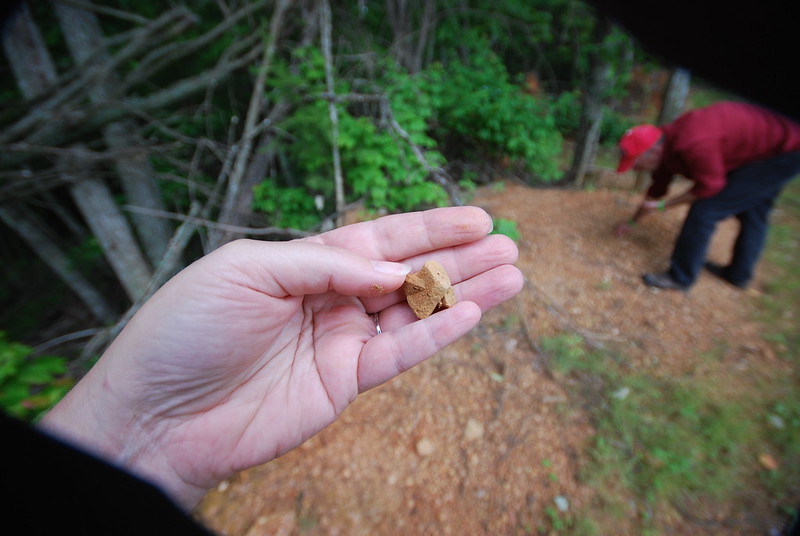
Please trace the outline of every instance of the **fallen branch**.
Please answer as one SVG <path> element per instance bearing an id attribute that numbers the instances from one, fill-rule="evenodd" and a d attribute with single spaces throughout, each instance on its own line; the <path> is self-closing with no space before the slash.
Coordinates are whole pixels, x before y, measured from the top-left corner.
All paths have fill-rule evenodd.
<path id="1" fill-rule="evenodd" d="M 214 229 L 235 234 L 241 234 L 254 236 L 273 235 L 284 236 L 290 238 L 302 238 L 314 235 L 316 233 L 291 228 L 271 227 L 263 227 L 259 228 L 239 226 L 216 222 L 194 216 L 175 213 L 150 208 L 127 205 L 121 207 L 126 211 L 190 223 L 210 229 Z"/>

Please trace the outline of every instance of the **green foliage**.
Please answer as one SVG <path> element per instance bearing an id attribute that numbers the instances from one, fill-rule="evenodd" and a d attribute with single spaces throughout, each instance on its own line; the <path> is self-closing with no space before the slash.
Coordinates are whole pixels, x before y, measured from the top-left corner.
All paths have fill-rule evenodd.
<path id="1" fill-rule="evenodd" d="M 553 100 L 552 109 L 556 127 L 561 134 L 566 137 L 574 137 L 580 128 L 581 114 L 581 98 L 579 89 L 575 89 L 562 92 Z"/>
<path id="2" fill-rule="evenodd" d="M 0 408 L 12 415 L 27 420 L 32 420 L 49 408 L 64 396 L 71 386 L 71 381 L 63 376 L 66 372 L 65 358 L 47 355 L 32 357 L 32 349 L 23 344 L 7 340 L 5 332 L 0 331 Z"/>
<path id="3" fill-rule="evenodd" d="M 80 244 L 70 249 L 68 255 L 73 268 L 85 275 L 90 274 L 96 265 L 97 261 L 103 258 L 103 252 L 98 240 L 94 236 L 90 236 Z"/>
<path id="4" fill-rule="evenodd" d="M 586 351 L 583 340 L 579 335 L 563 333 L 558 335 L 541 339 L 539 343 L 541 350 L 548 356 L 550 365 L 553 370 L 561 374 L 565 375 L 577 370 L 593 370 L 598 361 Z"/>
<path id="5" fill-rule="evenodd" d="M 502 234 L 507 236 L 515 241 L 519 241 L 520 234 L 517 228 L 517 224 L 515 221 L 501 218 L 494 220 L 494 226 L 492 234 Z"/>
<path id="6" fill-rule="evenodd" d="M 300 64 L 299 74 L 291 74 L 285 69 L 277 69 L 275 92 L 297 101 L 296 110 L 279 125 L 285 135 L 276 147 L 287 156 L 291 176 L 278 176 L 257 186 L 254 190 L 254 209 L 274 215 L 277 225 L 309 229 L 318 223 L 323 213 L 315 208 L 314 197 L 322 199 L 322 211 L 332 211 L 334 194 L 332 136 L 328 104 L 323 99 L 298 99 L 298 92 L 324 91 L 324 67 L 319 49 L 309 48 L 295 51 Z M 428 180 L 428 174 L 408 143 L 389 127 L 380 124 L 379 118 L 361 114 L 359 109 L 340 102 L 337 106 L 338 120 L 338 144 L 348 200 L 364 199 L 367 208 L 400 211 L 445 204 L 447 199 L 444 189 Z M 436 143 L 427 133 L 427 119 L 432 113 L 428 98 L 420 90 L 418 81 L 387 64 L 384 76 L 384 87 L 394 118 L 413 143 L 424 150 L 424 158 L 432 166 L 444 165 L 444 157 L 432 148 Z M 351 90 L 346 83 L 340 83 L 336 93 L 345 94 Z"/>
<path id="7" fill-rule="evenodd" d="M 575 137 L 580 128 L 581 112 L 582 105 L 579 88 L 563 92 L 553 101 L 552 108 L 556 127 L 564 137 Z M 599 142 L 605 146 L 615 145 L 627 129 L 633 126 L 634 122 L 606 106 L 604 111 L 600 131 Z"/>
<path id="8" fill-rule="evenodd" d="M 599 436 L 605 438 L 608 444 L 621 444 L 618 449 L 608 449 L 596 462 L 603 463 L 625 464 L 633 469 L 628 479 L 636 493 L 650 502 L 672 501 L 686 494 L 698 493 L 719 497 L 736 487 L 743 452 L 756 426 L 751 420 L 742 417 L 742 409 L 737 403 L 716 401 L 702 386 L 690 381 L 666 381 L 644 376 L 630 376 L 614 386 L 608 410 L 598 429 Z"/>
<path id="9" fill-rule="evenodd" d="M 618 113 L 606 107 L 601 125 L 599 142 L 606 146 L 615 146 L 627 129 L 634 125 L 635 121 L 629 119 Z"/>
<path id="10" fill-rule="evenodd" d="M 272 216 L 272 220 L 276 226 L 299 229 L 310 229 L 319 223 L 320 217 L 314 203 L 314 199 L 304 188 L 294 187 L 281 187 L 265 181 L 255 186 L 253 206 L 254 209 Z"/>
<path id="11" fill-rule="evenodd" d="M 555 164 L 561 145 L 561 137 L 557 130 L 548 100 L 534 97 L 521 91 L 520 86 L 511 82 L 509 74 L 500 59 L 488 49 L 480 49 L 472 55 L 470 64 L 454 61 L 447 65 L 434 64 L 424 72 L 436 114 L 437 135 L 440 139 L 455 138 L 451 143 L 459 143 L 477 153 L 466 157 L 487 157 L 497 159 L 505 156 L 524 165 L 526 169 L 545 182 L 557 179 L 558 170 Z"/>

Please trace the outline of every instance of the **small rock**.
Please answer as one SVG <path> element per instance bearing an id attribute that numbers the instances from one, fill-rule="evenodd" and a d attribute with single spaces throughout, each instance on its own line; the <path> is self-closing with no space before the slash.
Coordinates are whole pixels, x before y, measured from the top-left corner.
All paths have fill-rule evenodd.
<path id="1" fill-rule="evenodd" d="M 430 439 L 424 438 L 418 441 L 416 445 L 416 449 L 417 453 L 421 456 L 428 456 L 432 454 L 435 450 L 435 445 Z"/>
<path id="2" fill-rule="evenodd" d="M 626 387 L 622 387 L 616 391 L 612 394 L 612 397 L 617 399 L 620 400 L 624 400 L 629 396 L 630 392 L 630 388 Z"/>
<path id="3" fill-rule="evenodd" d="M 469 419 L 465 428 L 464 436 L 467 441 L 474 441 L 482 438 L 484 434 L 484 427 L 481 423 L 474 419 Z"/>
<path id="4" fill-rule="evenodd" d="M 775 458 L 768 454 L 763 453 L 758 458 L 761 465 L 766 469 L 771 471 L 778 470 L 779 464 Z"/>
<path id="5" fill-rule="evenodd" d="M 509 338 L 511 339 L 507 339 L 504 343 L 504 348 L 507 353 L 512 353 L 516 348 L 518 343 L 517 339 L 513 338 Z"/>
<path id="6" fill-rule="evenodd" d="M 781 417 L 777 415 L 772 414 L 768 416 L 768 420 L 770 424 L 773 428 L 780 429 L 785 429 L 785 422 Z"/>
<path id="7" fill-rule="evenodd" d="M 556 496 L 554 500 L 556 506 L 559 511 L 564 512 L 568 511 L 569 507 L 568 499 L 562 496 Z"/>

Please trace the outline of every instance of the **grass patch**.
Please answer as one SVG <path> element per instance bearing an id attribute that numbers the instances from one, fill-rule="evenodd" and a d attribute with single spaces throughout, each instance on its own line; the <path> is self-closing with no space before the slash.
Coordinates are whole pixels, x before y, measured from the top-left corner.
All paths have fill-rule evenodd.
<path id="1" fill-rule="evenodd" d="M 800 451 L 797 434 L 800 424 L 800 404 L 784 400 L 779 406 L 774 399 L 753 397 L 751 391 L 731 394 L 706 376 L 658 377 L 627 368 L 624 361 L 610 353 L 589 350 L 578 335 L 562 334 L 539 341 L 556 378 L 577 380 L 582 404 L 589 409 L 595 424 L 596 434 L 587 452 L 587 460 L 582 468 L 582 479 L 595 489 L 598 499 L 591 511 L 574 513 L 588 532 L 592 524 L 605 527 L 635 519 L 638 526 L 632 528 L 636 533 L 657 534 L 659 522 L 682 505 L 696 502 L 726 504 L 752 485 L 759 474 L 780 494 L 790 483 L 781 481 L 781 474 L 796 475 L 796 471 L 768 471 L 757 464 L 760 453 Z M 705 359 L 704 369 L 715 368 L 722 378 L 727 371 L 722 360 Z"/>
<path id="2" fill-rule="evenodd" d="M 764 337 L 775 344 L 780 353 L 791 360 L 796 364 L 800 364 L 800 328 L 797 320 L 800 315 L 800 238 L 800 180 L 794 180 L 785 189 L 778 201 L 769 234 L 763 260 L 768 265 L 767 274 L 764 284 L 764 293 L 760 300 L 760 309 L 759 320 L 765 324 L 767 331 Z"/>
<path id="3" fill-rule="evenodd" d="M 797 476 L 800 472 L 800 401 L 798 379 L 798 368 L 800 361 L 800 279 L 800 180 L 796 179 L 788 184 L 776 205 L 763 258 L 764 280 L 764 293 L 757 299 L 758 309 L 757 318 L 765 327 L 763 338 L 772 344 L 778 355 L 792 364 L 792 373 L 782 375 L 779 381 L 770 386 L 771 399 L 767 401 L 766 422 L 771 431 L 773 452 L 781 464 L 777 471 L 768 471 L 762 476 L 771 492 L 786 511 L 795 508 L 798 493 Z"/>

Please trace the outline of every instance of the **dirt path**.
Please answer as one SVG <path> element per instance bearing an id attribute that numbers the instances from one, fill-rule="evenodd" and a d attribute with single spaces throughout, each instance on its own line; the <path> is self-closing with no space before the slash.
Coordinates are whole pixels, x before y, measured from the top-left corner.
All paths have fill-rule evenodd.
<path id="1" fill-rule="evenodd" d="M 570 512 L 588 507 L 594 499 L 593 491 L 577 479 L 583 450 L 593 431 L 588 415 L 575 400 L 570 382 L 555 380 L 534 348 L 539 337 L 565 330 L 580 333 L 591 343 L 620 350 L 636 369 L 667 375 L 691 374 L 699 354 L 718 351 L 734 373 L 720 381 L 720 389 L 736 389 L 738 379 L 787 367 L 760 336 L 761 326 L 753 320 L 753 297 L 704 274 L 689 294 L 647 290 L 639 278 L 644 272 L 664 269 L 683 213 L 677 210 L 652 217 L 623 240 L 610 234 L 614 223 L 632 213 L 638 197 L 622 191 L 579 192 L 531 189 L 508 182 L 504 187 L 479 190 L 472 202 L 487 209 L 494 217 L 515 220 L 521 235 L 519 267 L 527 276 L 527 285 L 519 297 L 489 313 L 470 335 L 401 377 L 360 397 L 338 422 L 279 460 L 236 476 L 209 495 L 197 514 L 223 535 L 300 534 L 529 534 L 549 525 L 547 513 L 557 496 L 568 500 Z M 736 508 L 715 515 L 734 521 L 748 517 L 740 533 L 677 516 L 669 523 L 674 534 L 755 534 L 777 522 L 764 500 L 755 495 L 746 500 L 747 515 Z M 731 221 L 718 231 L 709 257 L 725 263 L 735 227 Z"/>

